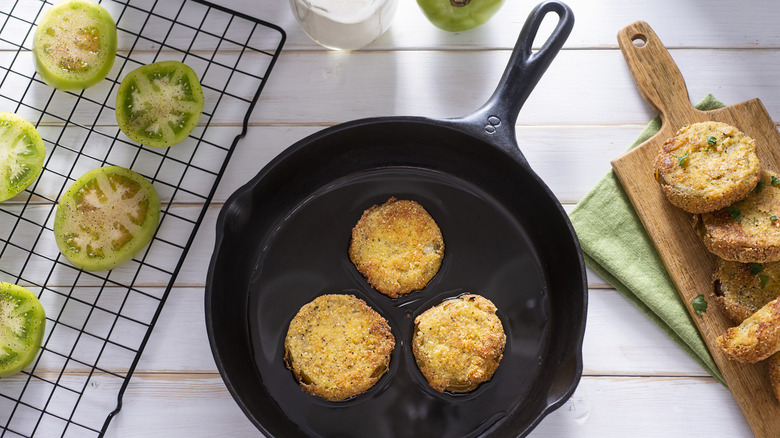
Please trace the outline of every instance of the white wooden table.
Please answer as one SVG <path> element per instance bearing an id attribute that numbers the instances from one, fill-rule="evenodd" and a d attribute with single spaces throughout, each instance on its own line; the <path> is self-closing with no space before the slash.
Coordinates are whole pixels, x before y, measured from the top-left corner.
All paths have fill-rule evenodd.
<path id="1" fill-rule="evenodd" d="M 216 369 L 205 331 L 203 298 L 205 278 L 215 236 L 215 219 L 224 200 L 288 145 L 324 127 L 358 118 L 389 115 L 460 116 L 471 112 L 484 102 L 493 91 L 527 15 L 536 1 L 507 0 L 500 14 L 483 27 L 454 35 L 437 29 L 426 20 L 413 0 L 402 0 L 393 27 L 375 43 L 357 52 L 330 52 L 316 45 L 299 29 L 290 12 L 287 0 L 214 0 L 218 3 L 279 25 L 287 31 L 287 43 L 252 116 L 248 137 L 240 142 L 184 266 L 128 388 L 120 414 L 111 422 L 107 437 L 248 437 L 260 435 L 230 397 Z M 636 20 L 648 21 L 671 52 L 686 79 L 694 103 L 710 92 L 729 105 L 758 96 L 774 119 L 780 121 L 780 7 L 774 0 L 645 0 L 628 2 L 615 0 L 569 0 L 576 17 L 574 31 L 520 113 L 516 134 L 524 155 L 568 210 L 578 202 L 609 169 L 609 161 L 621 154 L 654 114 L 636 90 L 614 38 L 620 28 Z M 589 271 L 589 304 L 582 381 L 571 399 L 541 422 L 531 437 L 751 436 L 750 430 L 727 390 L 713 379 L 636 308 L 598 276 Z M 224 123 L 240 124 L 239 118 Z"/>

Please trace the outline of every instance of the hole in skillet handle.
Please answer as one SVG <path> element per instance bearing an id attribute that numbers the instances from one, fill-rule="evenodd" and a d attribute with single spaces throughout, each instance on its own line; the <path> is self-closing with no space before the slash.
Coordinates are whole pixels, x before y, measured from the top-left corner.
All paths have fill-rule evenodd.
<path id="1" fill-rule="evenodd" d="M 638 35 L 634 35 L 631 39 L 633 44 L 636 48 L 642 48 L 646 46 L 648 40 L 646 35 L 640 34 L 636 34 Z"/>
<path id="2" fill-rule="evenodd" d="M 454 120 L 463 128 L 471 134 L 497 146 L 527 166 L 527 162 L 518 147 L 515 135 L 515 125 L 519 112 L 526 100 L 570 35 L 574 22 L 573 11 L 565 4 L 554 0 L 538 4 L 530 13 L 521 31 L 508 63 L 493 94 L 482 107 L 470 115 Z M 546 40 L 537 51 L 531 50 L 541 25 L 549 13 L 558 14 L 558 22 Z"/>

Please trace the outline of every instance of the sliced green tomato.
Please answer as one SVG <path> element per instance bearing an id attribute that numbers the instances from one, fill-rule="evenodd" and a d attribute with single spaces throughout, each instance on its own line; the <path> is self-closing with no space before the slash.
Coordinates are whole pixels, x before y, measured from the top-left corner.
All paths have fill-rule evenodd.
<path id="1" fill-rule="evenodd" d="M 23 370 L 33 362 L 40 350 L 44 334 L 46 321 L 45 311 L 38 299 L 31 291 L 11 283 L 0 282 L 0 377 L 5 377 Z"/>
<path id="2" fill-rule="evenodd" d="M 68 91 L 82 90 L 98 83 L 109 73 L 116 57 L 117 41 L 117 32 L 115 22 L 111 16 L 103 7 L 91 0 L 66 0 L 55 5 L 44 15 L 35 32 L 32 50 L 36 70 L 46 84 L 55 88 Z"/>
<path id="3" fill-rule="evenodd" d="M 481 25 L 488 21 L 502 6 L 504 0 L 417 0 L 419 6 L 431 23 L 444 30 L 453 32 L 464 31 Z"/>
<path id="4" fill-rule="evenodd" d="M 165 148 L 182 142 L 195 128 L 201 116 L 204 105 L 204 96 L 198 77 L 190 67 L 178 61 L 162 61 L 140 67 L 127 74 L 118 88 L 116 104 L 116 118 L 121 131 L 131 139 L 146 146 Z"/>
<path id="5" fill-rule="evenodd" d="M 152 184 L 142 176 L 131 170 L 116 165 L 90 170 L 71 185 L 59 202 L 53 228 L 57 244 L 61 252 L 75 267 L 89 271 L 105 271 L 117 267 L 130 260 L 145 248 L 152 238 L 158 226 L 160 214 L 160 200 Z"/>
<path id="6" fill-rule="evenodd" d="M 45 147 L 41 137 L 33 125 L 18 115 L 6 112 L 0 112 L 0 202 L 4 201 L 17 195 L 35 181 L 42 171 L 45 154 Z"/>

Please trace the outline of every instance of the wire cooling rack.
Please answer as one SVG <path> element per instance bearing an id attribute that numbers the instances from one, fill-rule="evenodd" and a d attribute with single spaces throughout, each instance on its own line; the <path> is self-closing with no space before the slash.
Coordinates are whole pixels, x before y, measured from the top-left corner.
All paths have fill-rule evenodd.
<path id="1" fill-rule="evenodd" d="M 119 45 L 116 61 L 106 80 L 80 93 L 54 91 L 35 74 L 30 51 L 36 23 L 51 6 L 50 0 L 0 0 L 0 111 L 15 112 L 35 124 L 46 144 L 47 154 L 43 174 L 22 194 L 0 205 L 0 279 L 27 287 L 39 296 L 48 316 L 42 351 L 32 366 L 23 372 L 0 380 L 0 437 L 102 436 L 121 405 L 121 399 L 207 209 L 238 140 L 246 133 L 247 122 L 283 45 L 286 35 L 279 27 L 201 0 L 100 0 L 117 22 Z M 76 270 L 58 252 L 52 229 L 57 200 L 67 188 L 87 170 L 107 165 L 129 167 L 152 181 L 163 202 L 159 230 L 146 251 L 114 271 L 93 273 Z M 171 59 L 181 61 L 193 68 L 201 80 L 206 103 L 199 127 L 182 143 L 165 150 L 142 147 L 125 137 L 116 126 L 114 107 L 117 87 L 126 73 L 149 62 Z"/>

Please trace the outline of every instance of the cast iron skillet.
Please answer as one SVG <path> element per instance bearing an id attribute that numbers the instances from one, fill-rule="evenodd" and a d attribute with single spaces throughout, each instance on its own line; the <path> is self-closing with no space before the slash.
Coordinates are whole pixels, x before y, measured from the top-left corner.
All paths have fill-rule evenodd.
<path id="1" fill-rule="evenodd" d="M 516 145 L 514 125 L 521 106 L 567 38 L 575 20 L 565 4 L 550 2 L 538 5 L 529 16 L 496 92 L 480 110 L 461 119 L 441 120 L 419 117 L 386 117 L 352 121 L 313 134 L 288 148 L 228 199 L 218 218 L 216 244 L 208 274 L 205 297 L 207 330 L 216 363 L 230 392 L 251 421 L 265 434 L 274 437 L 418 437 L 523 436 L 547 414 L 564 403 L 578 384 L 582 370 L 581 348 L 585 325 L 587 290 L 583 260 L 573 229 L 557 199 L 529 166 Z M 283 362 L 283 342 L 289 322 L 300 307 L 322 293 L 350 293 L 366 301 L 389 321 L 396 343 L 388 372 L 368 392 L 342 402 L 329 402 L 302 392 Z M 427 308 L 464 293 L 479 293 L 494 301 L 508 337 L 504 357 L 493 379 L 467 394 L 438 393 L 430 388 L 417 368 L 410 347 L 414 318 Z M 446 252 L 441 269 L 426 288 L 393 300 L 373 290 L 350 263 L 347 252 L 351 231 L 364 210 L 391 197 L 418 200 L 431 214 L 442 230 Z M 543 18 L 552 11 L 560 17 L 556 28 L 540 50 L 532 54 L 531 45 Z"/>

